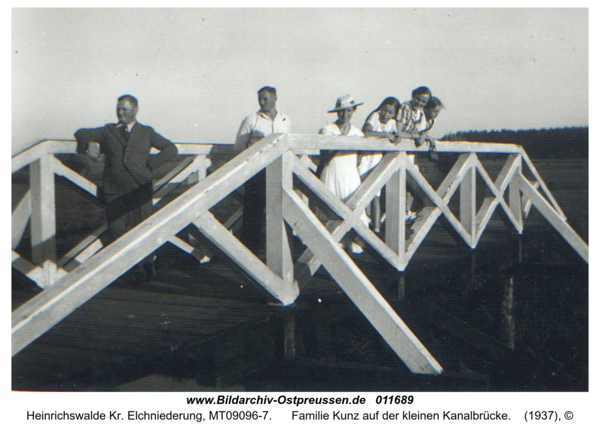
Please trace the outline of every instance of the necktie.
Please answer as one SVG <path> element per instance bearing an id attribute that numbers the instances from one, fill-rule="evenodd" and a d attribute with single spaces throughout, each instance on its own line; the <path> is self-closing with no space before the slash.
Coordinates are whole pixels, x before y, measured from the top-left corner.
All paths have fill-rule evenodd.
<path id="1" fill-rule="evenodd" d="M 130 134 L 126 125 L 125 125 L 120 128 L 121 129 L 121 133 L 123 137 L 126 142 L 128 141 L 129 137 Z"/>

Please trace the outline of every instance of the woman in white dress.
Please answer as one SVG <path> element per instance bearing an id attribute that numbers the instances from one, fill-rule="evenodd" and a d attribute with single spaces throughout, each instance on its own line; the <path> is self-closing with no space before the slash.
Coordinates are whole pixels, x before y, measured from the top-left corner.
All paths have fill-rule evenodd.
<path id="1" fill-rule="evenodd" d="M 371 113 L 366 120 L 362 130 L 366 137 L 373 137 L 386 138 L 395 143 L 397 136 L 397 131 L 396 120 L 400 107 L 400 102 L 395 97 L 388 97 L 380 104 L 378 108 Z M 380 162 L 383 157 L 381 153 L 368 153 L 366 152 L 362 154 L 358 169 L 362 179 Z M 370 212 L 371 224 L 375 232 L 379 232 L 381 223 L 380 191 L 371 203 Z"/>
<path id="2" fill-rule="evenodd" d="M 321 154 L 319 170 L 321 180 L 332 192 L 344 202 L 354 193 L 361 183 L 357 165 L 357 153 L 355 152 L 332 150 L 334 151 L 322 151 Z M 344 136 L 364 137 L 363 131 L 349 123 L 357 107 L 364 103 L 356 103 L 352 96 L 346 95 L 337 99 L 336 107 L 328 112 L 337 114 L 338 118 L 335 122 L 324 127 L 319 132 L 319 134 L 333 136 Z M 362 253 L 362 248 L 359 244 L 351 242 L 349 246 L 350 251 L 356 254 Z M 368 226 L 368 219 L 364 213 L 360 218 Z"/>

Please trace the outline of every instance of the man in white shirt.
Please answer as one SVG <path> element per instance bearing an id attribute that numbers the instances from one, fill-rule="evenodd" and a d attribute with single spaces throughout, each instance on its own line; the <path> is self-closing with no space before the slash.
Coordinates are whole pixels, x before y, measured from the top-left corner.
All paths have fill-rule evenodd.
<path id="1" fill-rule="evenodd" d="M 244 119 L 237 134 L 235 145 L 237 151 L 241 152 L 265 137 L 274 133 L 290 133 L 291 123 L 286 115 L 277 111 L 276 106 L 277 96 L 275 87 L 262 87 L 258 92 L 258 99 L 260 110 Z M 266 203 L 266 180 L 265 171 L 263 170 L 245 183 L 244 212 L 241 234 L 241 239 L 248 248 L 255 250 L 261 247 L 263 235 L 262 231 L 265 224 L 265 218 L 264 211 Z"/>

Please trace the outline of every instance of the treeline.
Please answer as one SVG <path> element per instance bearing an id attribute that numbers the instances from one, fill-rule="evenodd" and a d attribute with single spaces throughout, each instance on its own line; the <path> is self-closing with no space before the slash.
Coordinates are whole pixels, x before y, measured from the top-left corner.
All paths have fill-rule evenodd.
<path id="1" fill-rule="evenodd" d="M 570 158 L 588 158 L 589 127 L 572 127 L 570 128 L 536 129 L 522 130 L 462 131 L 445 135 L 441 140 L 456 141 L 511 143 L 522 145 L 531 158 L 547 158 L 551 157 Z"/>

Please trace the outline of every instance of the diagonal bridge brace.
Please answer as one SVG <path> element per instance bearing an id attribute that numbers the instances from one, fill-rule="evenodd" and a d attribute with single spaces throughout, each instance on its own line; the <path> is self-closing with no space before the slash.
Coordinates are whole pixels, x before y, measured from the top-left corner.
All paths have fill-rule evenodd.
<path id="1" fill-rule="evenodd" d="M 407 171 L 435 206 L 424 207 L 413 227 L 414 232 L 407 241 L 406 254 L 406 262 L 408 263 L 426 236 L 437 219 L 444 214 L 450 223 L 468 245 L 471 245 L 471 235 L 467 232 L 462 224 L 454 215 L 448 206 L 450 200 L 473 165 L 475 158 L 475 154 L 462 154 L 436 191 L 431 186 L 427 180 L 412 163 L 407 163 Z"/>
<path id="2" fill-rule="evenodd" d="M 284 305 L 289 305 L 293 303 L 297 296 L 297 292 L 285 289 L 283 279 L 276 274 L 255 255 L 229 230 L 218 221 L 209 210 L 192 223 L 199 229 L 201 233 L 232 260 L 237 265 L 241 268 L 260 286 L 264 289 L 272 296 Z"/>
<path id="3" fill-rule="evenodd" d="M 377 193 L 399 168 L 401 153 L 387 153 L 373 171 L 349 199 L 345 204 L 336 196 L 299 160 L 294 156 L 293 161 L 293 169 L 298 178 L 324 203 L 328 205 L 342 220 L 335 220 L 327 222 L 327 229 L 331 234 L 335 241 L 339 242 L 352 228 L 376 251 L 391 265 L 396 269 L 400 269 L 400 257 L 373 232 L 363 222 L 360 218 L 367 205 L 371 202 Z M 301 287 L 306 284 L 321 265 L 320 260 L 308 248 L 300 257 L 294 269 L 295 275 L 299 286 Z"/>
<path id="4" fill-rule="evenodd" d="M 442 367 L 386 301 L 369 280 L 360 270 L 338 243 L 337 239 L 322 225 L 315 215 L 295 192 L 286 190 L 284 197 L 284 218 L 297 233 L 305 244 L 315 253 L 315 257 L 321 261 L 333 278 L 379 333 L 398 356 L 408 367 L 412 373 L 436 375 L 444 372 Z"/>
<path id="5" fill-rule="evenodd" d="M 286 149 L 285 135 L 278 134 L 267 137 L 233 159 L 220 169 L 197 184 L 96 254 L 48 288 L 12 312 L 12 354 L 15 355 L 90 299 L 144 258 L 209 210 L 248 179 L 278 158 Z"/>
<path id="6" fill-rule="evenodd" d="M 489 197 L 485 198 L 483 203 L 477 215 L 477 231 L 474 240 L 474 246 L 478 244 L 482 234 L 490 220 L 495 209 L 500 205 L 506 215 L 516 230 L 521 234 L 523 230 L 523 224 L 519 214 L 515 214 L 506 202 L 504 198 L 504 193 L 511 182 L 519 180 L 514 175 L 518 175 L 521 164 L 521 158 L 520 154 L 510 154 L 495 183 L 491 178 L 483 166 L 480 160 L 476 158 L 475 167 L 494 196 L 493 198 Z"/>
<path id="7" fill-rule="evenodd" d="M 532 202 L 532 203 L 545 218 L 581 257 L 587 263 L 589 263 L 589 247 L 584 241 L 563 218 L 553 205 L 549 203 L 537 189 L 521 174 L 520 179 L 520 185 L 523 195 Z"/>

